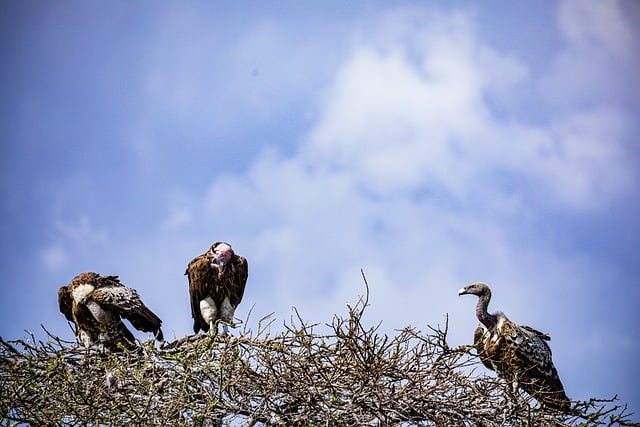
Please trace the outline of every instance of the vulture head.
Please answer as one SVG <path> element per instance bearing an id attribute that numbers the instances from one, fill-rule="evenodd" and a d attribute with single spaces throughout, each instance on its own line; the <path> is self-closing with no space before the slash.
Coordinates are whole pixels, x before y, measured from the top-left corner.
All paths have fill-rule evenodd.
<path id="1" fill-rule="evenodd" d="M 232 247 L 226 243 L 218 243 L 213 249 L 213 256 L 219 265 L 223 266 L 231 260 L 234 254 Z"/>
<path id="2" fill-rule="evenodd" d="M 458 295 L 465 295 L 469 294 L 478 296 L 479 297 L 486 297 L 491 298 L 491 293 L 490 288 L 485 283 L 481 282 L 475 282 L 462 288 L 458 291 Z"/>
<path id="3" fill-rule="evenodd" d="M 485 325 L 489 330 L 496 326 L 497 319 L 496 315 L 488 313 L 487 309 L 491 296 L 491 291 L 488 285 L 482 282 L 475 282 L 457 291 L 459 295 L 475 295 L 479 297 L 476 307 L 476 316 L 481 323 Z"/>

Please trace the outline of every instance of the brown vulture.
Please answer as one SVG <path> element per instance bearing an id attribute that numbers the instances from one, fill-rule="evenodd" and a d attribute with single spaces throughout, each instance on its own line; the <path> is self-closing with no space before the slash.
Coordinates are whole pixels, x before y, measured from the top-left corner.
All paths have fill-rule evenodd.
<path id="1" fill-rule="evenodd" d="M 102 276 L 93 272 L 86 272 L 78 275 L 66 286 L 59 287 L 58 296 L 59 307 L 61 312 L 67 319 L 75 324 L 76 334 L 87 348 L 93 344 L 103 345 L 110 350 L 115 351 L 125 348 L 130 350 L 136 348 L 135 339 L 130 330 L 126 327 L 121 318 L 127 319 L 137 329 L 144 332 L 152 332 L 158 341 L 162 341 L 161 319 L 145 306 L 141 300 L 136 290 L 125 286 L 121 284 L 118 276 Z"/>
<path id="2" fill-rule="evenodd" d="M 242 300 L 248 275 L 248 267 L 247 260 L 243 257 L 235 254 L 229 243 L 217 242 L 211 246 L 207 252 L 195 258 L 189 263 L 185 273 L 188 277 L 192 317 L 194 321 L 193 327 L 194 333 L 211 331 L 213 335 L 217 333 L 217 323 L 222 321 L 224 330 L 228 333 L 228 325 L 233 325 L 235 310 Z"/>
<path id="3" fill-rule="evenodd" d="M 565 412 L 569 412 L 571 403 L 564 390 L 556 369 L 553 364 L 551 351 L 547 341 L 551 340 L 549 335 L 540 332 L 530 327 L 518 325 L 512 322 L 501 312 L 490 314 L 487 309 L 491 296 L 491 290 L 487 285 L 481 282 L 476 282 L 459 290 L 458 295 L 472 294 L 479 297 L 476 309 L 476 315 L 478 319 L 487 329 L 478 327 L 474 334 L 474 346 L 478 352 L 481 362 L 511 384 L 515 394 L 519 387 L 545 405 Z"/>

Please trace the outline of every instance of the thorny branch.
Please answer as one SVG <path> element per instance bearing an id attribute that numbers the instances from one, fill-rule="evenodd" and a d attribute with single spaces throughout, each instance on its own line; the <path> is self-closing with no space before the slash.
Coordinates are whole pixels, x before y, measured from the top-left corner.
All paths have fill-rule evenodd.
<path id="1" fill-rule="evenodd" d="M 298 312 L 282 333 L 271 335 L 272 315 L 259 319 L 256 334 L 245 325 L 240 336 L 189 335 L 158 350 L 150 340 L 134 352 L 104 353 L 62 340 L 45 329 L 47 341 L 38 341 L 32 333 L 27 339 L 6 341 L 0 337 L 0 425 L 32 424 L 61 425 L 269 425 L 372 425 L 461 426 L 591 426 L 634 425 L 625 405 L 617 403 L 616 398 L 574 402 L 574 415 L 565 415 L 540 407 L 524 394 L 512 398 L 503 382 L 491 376 L 474 374 L 478 360 L 467 346 L 451 349 L 447 344 L 447 322 L 443 329 L 430 327 L 427 333 L 407 327 L 392 337 L 378 333 L 379 325 L 367 328 L 361 320 L 368 304 L 369 288 L 363 273 L 367 293 L 343 316 L 335 315 L 326 334 L 317 334 Z"/>

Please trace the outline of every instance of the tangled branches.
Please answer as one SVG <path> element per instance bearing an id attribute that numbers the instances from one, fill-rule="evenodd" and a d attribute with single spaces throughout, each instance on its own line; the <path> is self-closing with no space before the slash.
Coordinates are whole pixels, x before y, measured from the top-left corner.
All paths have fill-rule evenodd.
<path id="1" fill-rule="evenodd" d="M 432 328 L 425 334 L 409 327 L 391 337 L 378 333 L 379 326 L 368 328 L 361 323 L 367 303 L 368 293 L 353 307 L 348 306 L 348 316 L 334 316 L 328 334 L 319 334 L 297 314 L 283 332 L 273 335 L 269 331 L 273 320 L 269 315 L 259 321 L 256 334 L 246 328 L 240 336 L 195 335 L 178 340 L 158 350 L 151 341 L 145 342 L 134 352 L 103 353 L 94 349 L 86 350 L 49 333 L 47 342 L 37 341 L 33 335 L 28 340 L 0 341 L 0 411 L 3 426 L 24 423 L 42 425 L 328 425 L 519 426 L 632 425 L 625 405 L 615 405 L 614 399 L 574 402 L 574 415 L 565 415 L 539 407 L 525 395 L 511 396 L 505 384 L 498 379 L 473 373 L 478 362 L 468 347 L 452 349 L 447 345 L 447 326 Z"/>

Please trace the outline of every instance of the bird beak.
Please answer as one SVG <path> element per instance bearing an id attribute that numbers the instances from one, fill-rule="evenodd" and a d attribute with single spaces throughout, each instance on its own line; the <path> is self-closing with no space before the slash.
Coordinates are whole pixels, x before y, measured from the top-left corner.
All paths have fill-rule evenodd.
<path id="1" fill-rule="evenodd" d="M 458 292 L 458 294 L 459 296 L 467 294 L 467 290 L 466 287 L 461 288 Z"/>

